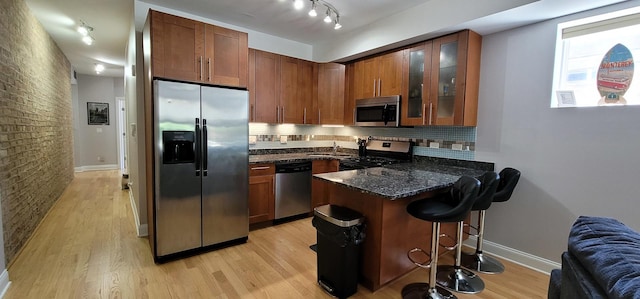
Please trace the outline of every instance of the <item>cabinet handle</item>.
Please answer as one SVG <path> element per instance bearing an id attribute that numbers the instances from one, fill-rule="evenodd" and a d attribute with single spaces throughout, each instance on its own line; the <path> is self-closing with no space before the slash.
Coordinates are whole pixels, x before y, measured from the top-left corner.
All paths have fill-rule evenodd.
<path id="1" fill-rule="evenodd" d="M 319 108 L 318 111 L 318 124 L 321 124 L 321 113 Z"/>
<path id="2" fill-rule="evenodd" d="M 373 84 L 373 95 L 375 98 L 376 94 L 376 79 L 374 79 Z"/>
<path id="3" fill-rule="evenodd" d="M 279 108 L 280 107 L 276 106 L 276 123 L 279 123 L 280 116 L 279 113 Z"/>
<path id="4" fill-rule="evenodd" d="M 284 115 L 285 117 L 284 110 L 284 106 L 282 106 L 281 109 L 281 123 L 284 123 Z"/>
<path id="5" fill-rule="evenodd" d="M 254 106 L 252 105 L 250 105 L 250 111 L 249 115 L 250 121 L 255 121 Z"/>
<path id="6" fill-rule="evenodd" d="M 432 123 L 432 118 L 433 106 L 431 102 L 429 105 L 429 125 L 433 124 Z"/>
<path id="7" fill-rule="evenodd" d="M 378 96 L 381 96 L 381 80 L 379 77 L 378 82 Z"/>
<path id="8" fill-rule="evenodd" d="M 208 58 L 208 74 L 207 81 L 211 81 L 211 58 Z"/>
<path id="9" fill-rule="evenodd" d="M 265 166 L 261 167 L 252 167 L 251 170 L 265 170 L 270 168 L 270 166 Z"/>
<path id="10" fill-rule="evenodd" d="M 306 124 L 306 106 L 303 111 L 303 124 Z"/>
<path id="11" fill-rule="evenodd" d="M 423 104 L 423 112 L 422 110 L 423 116 L 423 125 L 427 124 L 426 123 L 426 104 Z"/>
<path id="12" fill-rule="evenodd" d="M 203 56 L 200 56 L 200 81 L 204 80 L 203 79 Z"/>

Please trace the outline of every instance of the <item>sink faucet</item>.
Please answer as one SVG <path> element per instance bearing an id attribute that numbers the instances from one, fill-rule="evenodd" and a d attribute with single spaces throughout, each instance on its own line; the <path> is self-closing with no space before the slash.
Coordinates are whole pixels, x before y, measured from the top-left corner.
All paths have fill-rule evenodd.
<path id="1" fill-rule="evenodd" d="M 337 154 L 337 150 L 339 147 L 334 140 L 333 145 L 333 155 L 336 155 Z"/>

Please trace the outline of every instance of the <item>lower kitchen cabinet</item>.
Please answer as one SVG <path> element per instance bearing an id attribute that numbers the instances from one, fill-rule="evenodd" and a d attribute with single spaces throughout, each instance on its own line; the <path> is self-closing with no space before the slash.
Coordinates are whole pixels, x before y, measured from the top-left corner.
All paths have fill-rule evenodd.
<path id="1" fill-rule="evenodd" d="M 250 164 L 249 169 L 249 224 L 272 220 L 275 218 L 275 211 L 274 207 L 275 203 L 275 164 Z"/>
<path id="2" fill-rule="evenodd" d="M 323 184 L 323 182 L 319 179 L 314 178 L 312 181 L 312 209 L 318 206 L 329 204 L 329 192 L 327 184 Z M 331 172 L 335 172 L 339 170 L 339 160 L 314 160 L 312 163 L 312 174 L 317 174 Z"/>

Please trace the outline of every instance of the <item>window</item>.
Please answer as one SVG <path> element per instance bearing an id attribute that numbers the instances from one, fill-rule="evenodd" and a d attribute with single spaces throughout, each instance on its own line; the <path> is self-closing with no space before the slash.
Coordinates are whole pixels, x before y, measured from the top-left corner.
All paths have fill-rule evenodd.
<path id="1" fill-rule="evenodd" d="M 556 45 L 556 53 L 553 88 L 551 107 L 578 107 L 622 105 L 640 105 L 640 71 L 634 76 L 634 59 L 640 59 L 640 6 L 632 9 L 559 24 L 558 29 L 558 39 Z"/>

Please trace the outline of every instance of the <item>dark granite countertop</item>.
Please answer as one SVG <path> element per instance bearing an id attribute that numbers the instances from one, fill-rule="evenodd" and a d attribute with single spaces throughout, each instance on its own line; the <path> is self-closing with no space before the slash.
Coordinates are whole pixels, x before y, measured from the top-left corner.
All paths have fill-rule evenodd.
<path id="1" fill-rule="evenodd" d="M 381 167 L 371 168 L 359 170 L 352 170 L 320 174 L 313 175 L 315 177 L 351 188 L 393 200 L 407 197 L 427 192 L 449 187 L 463 175 L 478 177 L 485 171 L 475 169 L 452 166 L 441 165 L 423 162 L 416 162 L 412 163 L 404 163 Z"/>
<path id="2" fill-rule="evenodd" d="M 320 152 L 316 153 L 312 152 L 306 152 L 302 153 L 285 153 L 271 154 L 253 155 L 249 155 L 249 163 L 266 163 L 289 162 L 296 162 L 316 160 L 320 160 L 343 159 L 358 156 L 354 155 L 340 152 L 334 155 L 330 152 Z"/>

